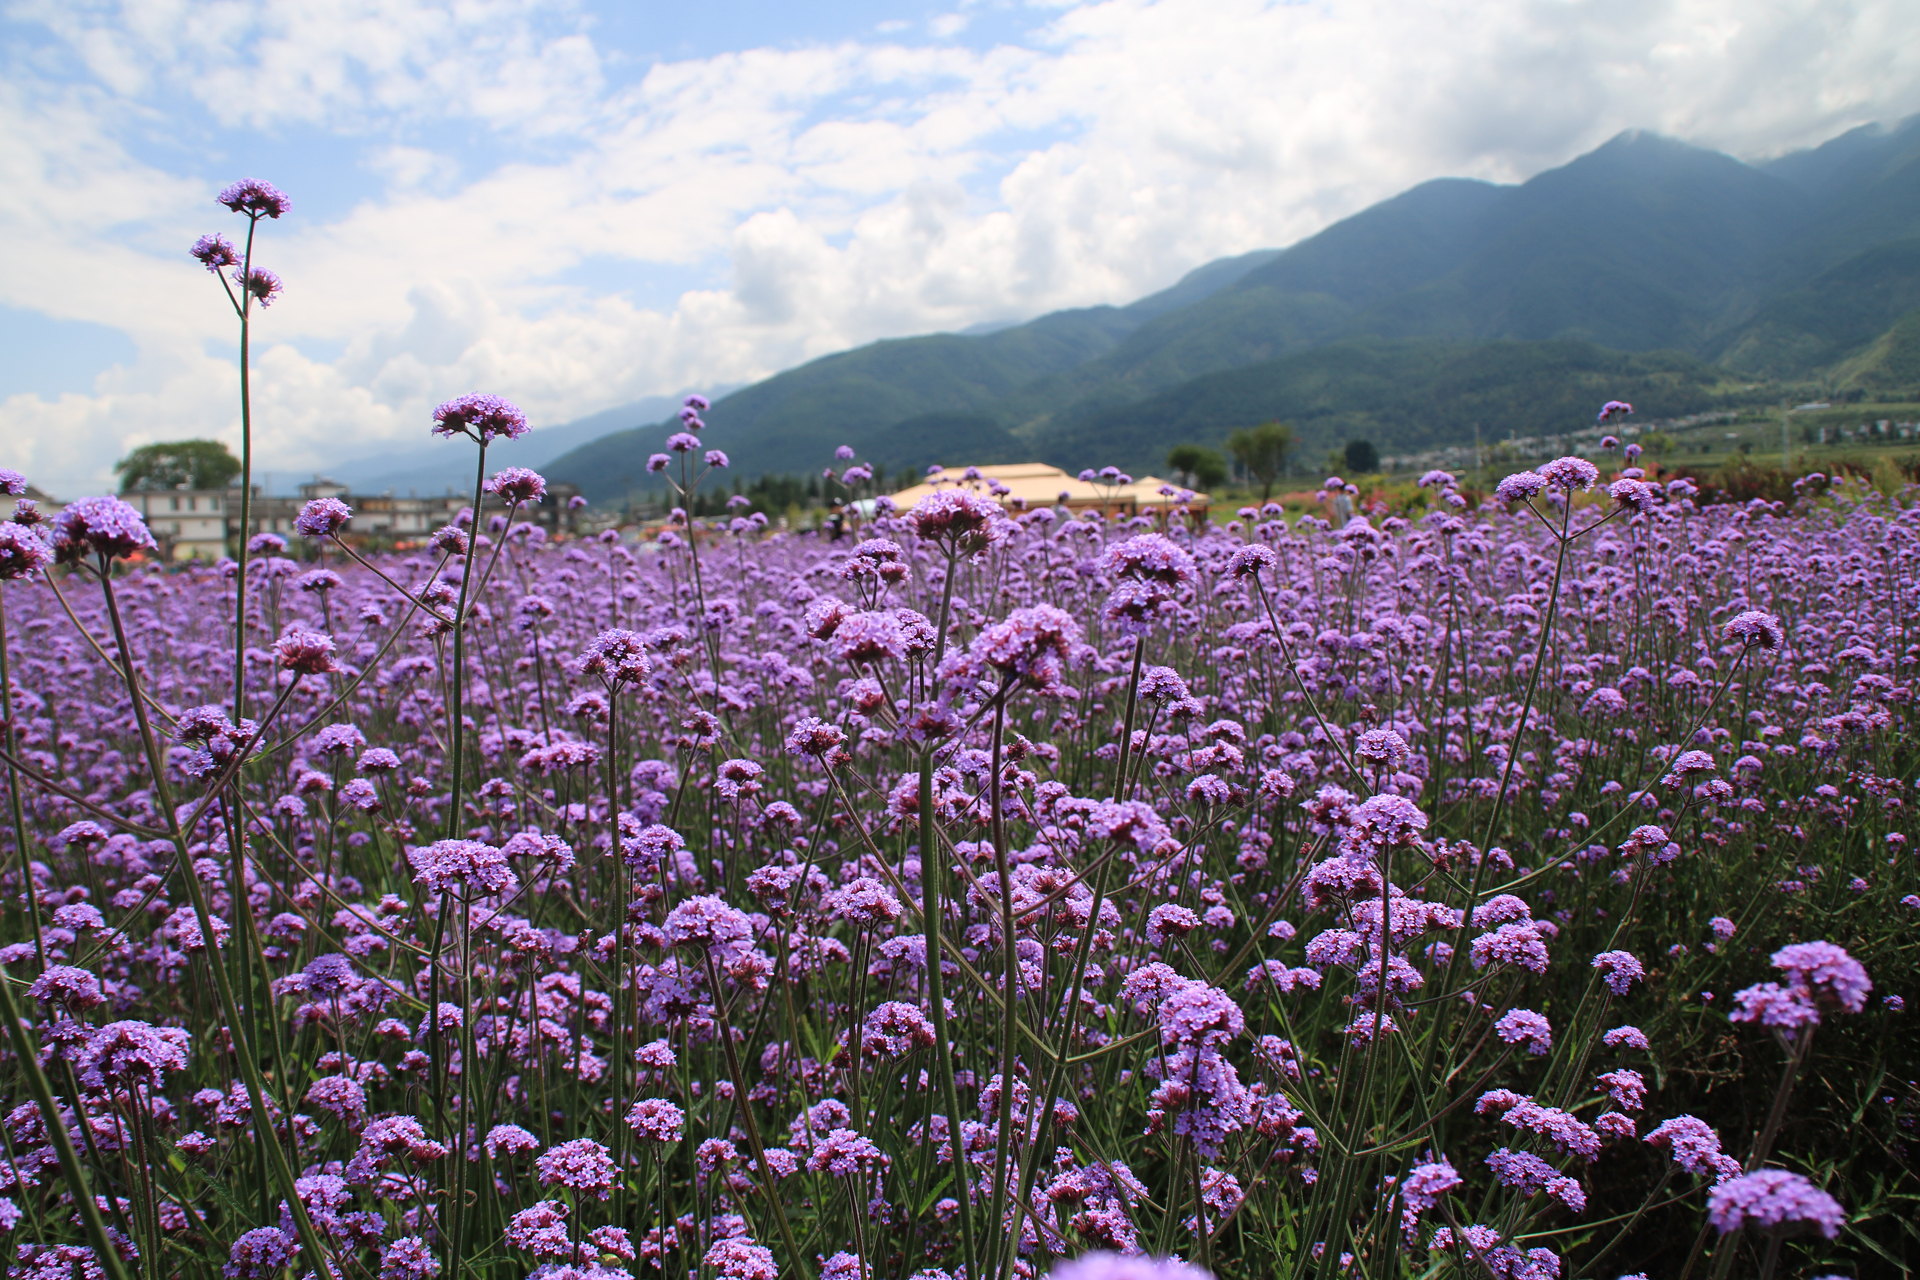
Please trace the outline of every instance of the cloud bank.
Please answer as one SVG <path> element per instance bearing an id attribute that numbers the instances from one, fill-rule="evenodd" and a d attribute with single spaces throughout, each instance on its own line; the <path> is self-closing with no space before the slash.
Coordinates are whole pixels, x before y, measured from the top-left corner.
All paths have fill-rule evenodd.
<path id="1" fill-rule="evenodd" d="M 1141 296 L 1215 256 L 1288 243 L 1418 181 L 1447 174 L 1517 181 L 1638 126 L 1753 157 L 1813 144 L 1856 124 L 1920 111 L 1920 10 L 1899 1 L 1495 0 L 1475 5 L 1132 0 L 994 11 L 993 39 L 967 8 L 850 37 L 659 58 L 627 49 L 590 5 L 529 0 L 201 0 L 30 0 L 8 7 L 0 123 L 0 303 L 30 316 L 104 324 L 127 334 L 138 354 L 53 397 L 0 386 L 7 463 L 58 494 L 100 487 L 128 445 L 189 434 L 237 439 L 235 325 L 217 286 L 184 253 L 197 234 L 239 226 L 211 196 L 242 173 L 279 182 L 295 209 L 265 229 L 259 256 L 288 286 L 256 328 L 256 467 L 285 475 L 424 439 L 431 404 L 469 389 L 499 391 L 546 425 L 678 386 L 744 381 L 862 342 Z"/>

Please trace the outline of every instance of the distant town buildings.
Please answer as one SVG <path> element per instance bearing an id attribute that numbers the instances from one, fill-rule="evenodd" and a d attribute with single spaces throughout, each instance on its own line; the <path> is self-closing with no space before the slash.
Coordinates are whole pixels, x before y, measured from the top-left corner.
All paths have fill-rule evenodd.
<path id="1" fill-rule="evenodd" d="M 1877 420 L 1869 423 L 1861 423 L 1855 426 L 1842 425 L 1817 427 L 1813 430 L 1817 438 L 1811 442 L 1821 444 L 1855 442 L 1878 440 L 1913 440 L 1920 431 L 1920 424 L 1888 420 Z"/>
<path id="2" fill-rule="evenodd" d="M 256 485 L 247 506 L 247 536 L 271 532 L 292 541 L 299 536 L 293 522 L 310 500 L 329 497 L 341 499 L 354 511 L 342 533 L 351 540 L 389 545 L 425 539 L 470 506 L 472 496 L 449 493 L 434 495 L 357 494 L 329 479 L 317 477 L 299 486 L 297 496 L 266 494 Z M 232 553 L 241 530 L 241 491 L 237 485 L 222 489 L 132 489 L 120 495 L 141 513 L 166 558 L 213 560 Z M 543 503 L 522 509 L 519 520 L 545 527 L 549 533 L 575 533 L 578 513 L 569 500 L 579 493 L 576 485 L 552 484 Z M 482 518 L 504 514 L 504 506 L 489 493 L 483 500 Z M 63 504 L 30 490 L 46 515 L 57 514 Z"/>
<path id="3" fill-rule="evenodd" d="M 218 490 L 154 489 L 132 489 L 121 496 L 140 511 L 154 537 L 172 559 L 216 559 L 226 553 L 231 522 L 237 520 L 238 487 Z M 226 506 L 231 499 L 237 509 L 230 515 Z"/>

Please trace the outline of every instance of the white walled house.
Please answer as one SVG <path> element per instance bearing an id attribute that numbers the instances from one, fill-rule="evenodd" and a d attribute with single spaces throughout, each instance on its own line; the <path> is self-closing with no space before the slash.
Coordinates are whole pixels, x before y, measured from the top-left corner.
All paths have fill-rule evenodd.
<path id="1" fill-rule="evenodd" d="M 233 489 L 153 489 L 139 488 L 122 493 L 123 499 L 139 510 L 162 550 L 176 560 L 198 559 L 217 560 L 227 552 L 228 506 L 234 495 Z"/>

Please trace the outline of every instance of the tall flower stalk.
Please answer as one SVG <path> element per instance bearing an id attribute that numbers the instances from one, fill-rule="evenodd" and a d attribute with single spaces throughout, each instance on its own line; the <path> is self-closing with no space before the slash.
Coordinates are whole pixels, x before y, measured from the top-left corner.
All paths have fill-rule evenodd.
<path id="1" fill-rule="evenodd" d="M 265 308 L 282 292 L 282 282 L 274 272 L 253 264 L 256 237 L 262 218 L 277 220 L 290 209 L 290 200 L 270 183 L 250 178 L 233 183 L 218 194 L 217 202 L 246 218 L 245 242 L 238 249 L 222 235 L 210 234 L 199 239 L 189 251 L 221 284 L 239 324 L 239 371 L 241 426 L 240 504 L 235 559 L 233 718 L 236 724 L 246 718 L 245 659 L 247 622 L 248 565 L 252 541 L 251 506 L 252 493 L 251 322 L 255 305 Z"/>

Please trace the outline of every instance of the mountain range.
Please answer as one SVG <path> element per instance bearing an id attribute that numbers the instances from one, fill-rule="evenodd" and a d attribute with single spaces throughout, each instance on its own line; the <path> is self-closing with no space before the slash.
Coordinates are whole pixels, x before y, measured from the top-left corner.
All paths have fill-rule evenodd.
<path id="1" fill-rule="evenodd" d="M 1039 458 L 1073 470 L 1112 463 L 1139 472 L 1163 467 L 1168 445 L 1184 439 L 1218 446 L 1234 428 L 1277 417 L 1297 426 L 1304 458 L 1348 439 L 1370 438 L 1384 453 L 1512 433 L 1539 434 L 1584 424 L 1601 399 L 1628 398 L 1649 418 L 1695 412 L 1739 384 L 1808 382 L 1881 391 L 1920 386 L 1920 115 L 1893 126 L 1865 125 L 1815 148 L 1755 164 L 1644 131 L 1625 132 L 1592 152 L 1515 186 L 1452 178 L 1426 182 L 1288 247 L 1209 262 L 1166 290 L 1129 304 L 1060 311 L 991 331 L 891 339 L 815 360 L 717 398 L 707 415 L 709 444 L 728 451 L 739 474 L 815 471 L 844 443 L 890 469 Z M 548 474 L 603 502 L 645 485 L 644 457 L 660 447 L 661 430 L 634 406 L 598 417 L 636 424 L 586 441 L 546 462 Z"/>

